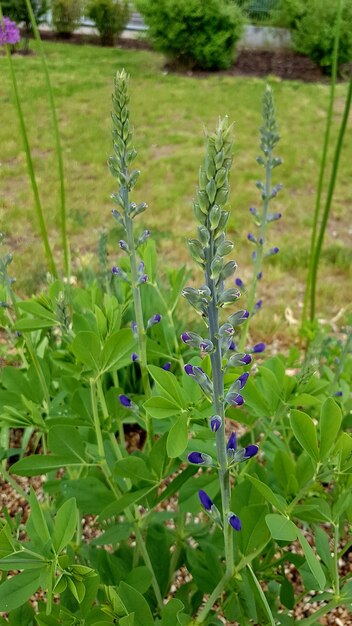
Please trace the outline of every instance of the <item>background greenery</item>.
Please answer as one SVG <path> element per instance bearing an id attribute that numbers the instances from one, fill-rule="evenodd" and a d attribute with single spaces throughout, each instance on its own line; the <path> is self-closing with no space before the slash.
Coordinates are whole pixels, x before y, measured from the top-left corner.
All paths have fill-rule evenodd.
<path id="1" fill-rule="evenodd" d="M 155 53 L 62 44 L 46 44 L 45 48 L 55 93 L 64 153 L 71 242 L 75 273 L 96 264 L 97 243 L 102 229 L 108 229 L 112 266 L 116 261 L 119 234 L 110 215 L 112 205 L 109 195 L 114 189 L 114 182 L 108 171 L 106 160 L 110 153 L 110 95 L 115 72 L 123 67 L 132 75 L 131 96 L 132 119 L 136 130 L 137 165 L 143 171 L 135 199 L 147 201 L 150 207 L 144 223 L 153 230 L 162 256 L 171 266 L 189 262 L 185 239 L 193 234 L 194 226 L 191 206 L 199 162 L 203 151 L 202 126 L 212 127 L 218 115 L 228 114 L 236 123 L 235 161 L 232 178 L 230 235 L 236 242 L 235 256 L 240 268 L 238 275 L 245 279 L 250 269 L 251 248 L 245 238 L 252 225 L 247 207 L 258 204 L 259 195 L 254 183 L 261 177 L 261 171 L 255 161 L 258 151 L 258 128 L 261 123 L 260 101 L 264 86 L 264 80 L 219 74 L 185 75 L 167 74 L 163 69 L 163 59 Z M 271 229 L 272 244 L 281 248 L 264 277 L 261 294 L 265 302 L 257 338 L 267 338 L 269 331 L 279 340 L 290 338 L 290 328 L 284 317 L 285 307 L 291 307 L 294 318 L 299 318 L 307 260 L 316 186 L 329 89 L 328 84 L 307 84 L 268 77 L 274 89 L 282 138 L 278 152 L 285 162 L 277 173 L 285 187 L 276 201 L 276 211 L 283 211 L 283 219 Z M 5 57 L 0 57 L 2 84 L 0 103 L 5 123 L 1 125 L 0 212 L 1 228 L 8 236 L 15 259 L 14 270 L 21 293 L 31 293 L 45 276 L 45 262 L 37 227 L 33 221 L 32 196 L 27 177 L 25 158 L 19 138 L 12 90 Z M 52 134 L 44 81 L 39 70 L 40 58 L 34 55 L 29 57 L 14 57 L 43 203 L 49 225 L 51 239 L 56 245 L 56 255 L 60 254 L 58 187 Z M 349 215 L 352 198 L 349 177 L 352 146 L 346 142 L 342 159 L 336 196 L 325 245 L 318 295 L 318 309 L 326 319 L 335 316 L 346 304 L 346 281 L 350 281 L 351 252 Z M 331 146 L 335 140 L 347 87 L 342 83 L 338 87 Z"/>

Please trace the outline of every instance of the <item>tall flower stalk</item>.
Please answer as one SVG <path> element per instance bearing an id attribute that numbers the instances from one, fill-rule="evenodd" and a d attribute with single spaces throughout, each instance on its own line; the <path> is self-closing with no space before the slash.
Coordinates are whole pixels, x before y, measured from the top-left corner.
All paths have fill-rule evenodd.
<path id="1" fill-rule="evenodd" d="M 157 313 L 145 322 L 143 314 L 141 291 L 148 278 L 144 270 L 144 264 L 138 254 L 138 249 L 146 240 L 151 232 L 145 230 L 136 238 L 133 219 L 147 208 L 147 203 L 136 204 L 130 200 L 130 193 L 136 184 L 140 173 L 139 169 L 129 169 L 138 154 L 132 145 L 133 134 L 129 119 L 129 99 L 128 86 L 129 78 L 126 72 L 123 70 L 116 75 L 112 100 L 113 106 L 112 118 L 113 122 L 113 146 L 114 154 L 109 160 L 109 167 L 112 174 L 117 178 L 119 185 L 118 191 L 112 194 L 112 198 L 121 210 L 113 209 L 112 214 L 125 231 L 126 239 L 119 242 L 120 248 L 129 257 L 130 277 L 120 267 L 113 267 L 112 272 L 121 279 L 127 281 L 131 286 L 135 318 L 132 324 L 132 329 L 136 339 L 138 352 L 131 355 L 132 361 L 138 361 L 140 367 L 142 383 L 145 396 L 149 397 L 151 393 L 147 364 L 147 329 L 160 322 L 161 316 Z M 146 424 L 149 442 L 151 437 L 151 425 L 150 418 L 146 415 Z M 122 405 L 130 407 L 122 400 Z"/>
<path id="2" fill-rule="evenodd" d="M 280 139 L 277 126 L 272 90 L 268 85 L 264 93 L 262 114 L 263 118 L 263 125 L 260 131 L 260 148 L 263 154 L 257 157 L 258 164 L 264 168 L 264 181 L 258 181 L 257 186 L 261 194 L 262 204 L 261 212 L 253 207 L 249 208 L 259 234 L 248 233 L 248 240 L 255 245 L 255 250 L 252 255 L 253 265 L 253 275 L 249 289 L 247 306 L 249 311 L 249 316 L 241 328 L 241 336 L 238 349 L 243 350 L 246 344 L 251 320 L 262 306 L 262 300 L 256 301 L 258 284 L 264 275 L 262 269 L 265 258 L 279 253 L 279 247 L 269 247 L 267 243 L 267 230 L 270 223 L 281 218 L 282 214 L 278 212 L 270 212 L 270 202 L 275 198 L 282 187 L 282 184 L 272 185 L 272 170 L 282 163 L 281 159 L 273 155 L 274 149 Z M 241 280 L 237 279 L 236 284 L 241 288 L 245 287 Z"/>
<path id="3" fill-rule="evenodd" d="M 225 323 L 220 323 L 219 314 L 222 308 L 235 302 L 240 296 L 239 289 L 225 288 L 225 280 L 234 274 L 237 266 L 234 260 L 225 262 L 224 257 L 232 251 L 234 245 L 226 239 L 225 228 L 230 214 L 225 208 L 229 194 L 229 173 L 232 161 L 232 127 L 225 118 L 220 120 L 216 132 L 207 137 L 207 147 L 205 159 L 199 174 L 199 186 L 194 204 L 194 212 L 198 225 L 198 239 L 191 239 L 188 244 L 194 261 L 203 268 L 205 284 L 198 289 L 186 288 L 183 293 L 191 305 L 202 315 L 208 330 L 206 338 L 192 332 L 183 332 L 182 339 L 185 343 L 198 348 L 210 355 L 212 379 L 199 367 L 189 364 L 185 366 L 185 372 L 197 382 L 213 406 L 213 416 L 208 423 L 216 438 L 216 460 L 209 455 L 195 451 L 189 454 L 188 459 L 192 464 L 217 467 L 221 496 L 221 514 L 207 493 L 201 490 L 199 494 L 200 502 L 208 514 L 223 530 L 225 558 L 225 572 L 223 578 L 214 590 L 201 613 L 203 620 L 234 571 L 233 531 L 241 530 L 241 523 L 236 514 L 231 511 L 231 490 L 230 471 L 235 463 L 251 457 L 258 451 L 257 446 L 253 445 L 237 450 L 237 440 L 234 432 L 227 442 L 225 430 L 225 406 L 240 406 L 244 401 L 240 392 L 249 377 L 247 372 L 235 379 L 230 388 L 225 391 L 224 384 L 224 374 L 226 369 L 250 364 L 251 356 L 243 353 L 236 353 L 233 349 L 233 336 L 236 328 L 248 318 L 248 311 L 241 310 L 229 316 Z"/>

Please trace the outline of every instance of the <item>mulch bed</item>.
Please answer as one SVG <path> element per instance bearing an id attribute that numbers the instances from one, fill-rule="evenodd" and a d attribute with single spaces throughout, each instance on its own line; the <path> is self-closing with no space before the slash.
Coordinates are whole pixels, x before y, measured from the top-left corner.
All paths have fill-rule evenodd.
<path id="1" fill-rule="evenodd" d="M 328 78 L 316 64 L 307 57 L 287 49 L 250 49 L 244 48 L 239 50 L 235 64 L 228 70 L 215 73 L 222 75 L 266 77 L 271 74 L 282 79 L 299 80 L 310 82 L 328 82 Z M 97 35 L 76 33 L 68 37 L 61 36 L 56 33 L 47 31 L 40 31 L 43 40 L 80 45 L 101 45 L 100 39 Z M 146 39 L 131 38 L 123 37 L 118 40 L 117 47 L 124 49 L 152 50 L 151 46 Z M 192 70 L 180 73 L 199 77 L 206 76 L 212 73 L 196 70 Z M 170 65 L 166 65 L 166 69 L 175 70 Z"/>

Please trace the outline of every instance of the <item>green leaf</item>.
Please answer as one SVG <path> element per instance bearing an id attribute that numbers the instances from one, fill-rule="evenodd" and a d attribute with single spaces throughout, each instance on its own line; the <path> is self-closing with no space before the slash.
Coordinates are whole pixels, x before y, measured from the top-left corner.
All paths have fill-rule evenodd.
<path id="1" fill-rule="evenodd" d="M 135 614 L 134 626 L 154 626 L 154 621 L 148 604 L 142 594 L 129 585 L 124 582 L 121 582 L 118 591 L 124 605 L 129 612 L 134 612 Z"/>
<path id="2" fill-rule="evenodd" d="M 154 486 L 144 488 L 136 491 L 129 492 L 125 494 L 120 498 L 103 509 L 99 516 L 99 521 L 109 518 L 109 517 L 118 515 L 131 505 L 136 503 L 146 496 L 153 492 L 158 486 Z"/>
<path id="3" fill-rule="evenodd" d="M 130 571 L 125 581 L 128 584 L 135 589 L 137 589 L 140 593 L 144 594 L 150 586 L 152 582 L 152 574 L 146 566 L 139 566 Z"/>
<path id="4" fill-rule="evenodd" d="M 53 454 L 69 458 L 74 462 L 85 463 L 84 456 L 85 449 L 84 442 L 78 429 L 73 426 L 63 425 L 57 425 L 50 428 L 48 439 L 48 445 Z"/>
<path id="5" fill-rule="evenodd" d="M 78 520 L 78 513 L 75 498 L 70 498 L 59 508 L 56 515 L 53 535 L 52 539 L 55 551 L 58 554 L 69 544 L 75 532 Z"/>
<path id="6" fill-rule="evenodd" d="M 185 450 L 187 446 L 188 440 L 188 421 L 186 416 L 180 415 L 175 423 L 172 427 L 169 433 L 167 440 L 167 453 L 170 458 L 175 458 L 181 455 Z"/>
<path id="7" fill-rule="evenodd" d="M 177 625 L 178 621 L 176 622 L 178 614 L 184 609 L 184 605 L 180 600 L 176 599 L 171 599 L 162 609 L 160 626 L 170 626 L 173 624 Z"/>
<path id="8" fill-rule="evenodd" d="M 170 372 L 162 369 L 153 365 L 149 365 L 148 369 L 160 392 L 165 398 L 174 402 L 181 408 L 185 408 L 185 401 L 183 396 L 182 389 L 178 382 L 176 377 Z"/>
<path id="9" fill-rule="evenodd" d="M 135 616 L 134 612 L 126 616 L 122 617 L 119 621 L 119 626 L 135 626 L 134 616 Z"/>
<path id="10" fill-rule="evenodd" d="M 101 373 L 107 372 L 113 370 L 117 370 L 127 366 L 131 363 L 131 354 L 135 347 L 136 342 L 133 336 L 131 329 L 123 329 L 112 334 L 106 341 L 103 347 L 101 358 Z"/>
<path id="11" fill-rule="evenodd" d="M 293 432 L 295 437 L 302 447 L 316 463 L 319 459 L 319 452 L 318 448 L 316 428 L 311 418 L 304 412 L 296 410 L 291 410 L 290 419 Z"/>
<path id="12" fill-rule="evenodd" d="M 14 325 L 12 329 L 21 332 L 27 332 L 49 328 L 51 328 L 55 323 L 48 320 L 33 318 L 25 318 L 18 320 Z"/>
<path id="13" fill-rule="evenodd" d="M 29 499 L 30 509 L 30 516 L 26 525 L 26 529 L 30 538 L 38 545 L 42 547 L 47 546 L 52 544 L 51 538 L 46 520 L 45 519 L 42 509 L 37 499 L 33 488 L 31 488 Z"/>
<path id="14" fill-rule="evenodd" d="M 269 529 L 272 537 L 276 540 L 287 541 L 293 541 L 297 538 L 297 534 L 298 530 L 293 522 L 287 518 L 277 514 L 268 514 L 265 519 Z"/>
<path id="15" fill-rule="evenodd" d="M 178 405 L 174 402 L 161 396 L 152 396 L 143 405 L 149 415 L 154 418 L 158 419 L 162 419 L 172 417 L 179 413 L 180 409 Z"/>
<path id="16" fill-rule="evenodd" d="M 77 334 L 71 345 L 71 350 L 78 360 L 91 370 L 97 373 L 101 369 L 102 351 L 100 341 L 98 335 L 91 331 L 82 331 L 77 333 Z"/>
<path id="17" fill-rule="evenodd" d="M 0 585 L 0 611 L 8 612 L 17 608 L 23 604 L 36 592 L 40 585 L 40 581 L 43 570 L 34 569 L 22 572 L 8 579 Z"/>
<path id="18" fill-rule="evenodd" d="M 142 458 L 135 456 L 131 455 L 127 457 L 117 461 L 114 466 L 113 470 L 116 475 L 130 478 L 136 482 L 143 480 L 147 481 L 156 482 L 153 477 L 145 462 Z"/>
<path id="19" fill-rule="evenodd" d="M 35 556 L 29 553 L 24 550 L 20 550 L 8 555 L 0 560 L 0 570 L 8 571 L 15 570 L 26 570 L 30 569 L 33 570 L 39 568 L 43 568 L 45 562 L 40 555 Z"/>
<path id="20" fill-rule="evenodd" d="M 279 499 L 274 493 L 269 486 L 262 482 L 258 479 L 246 473 L 245 476 L 253 485 L 266 499 L 269 502 L 279 511 L 284 514 L 286 510 L 287 505 L 283 499 Z"/>
<path id="21" fill-rule="evenodd" d="M 307 563 L 321 590 L 323 590 L 325 586 L 326 582 L 326 578 L 322 567 L 313 550 L 307 541 L 305 537 L 300 529 L 296 528 L 297 536 L 305 555 Z"/>
<path id="22" fill-rule="evenodd" d="M 283 605 L 290 610 L 293 610 L 295 603 L 294 589 L 292 583 L 288 580 L 285 577 L 281 585 L 280 592 L 280 600 Z"/>
<path id="23" fill-rule="evenodd" d="M 342 418 L 341 410 L 338 404 L 331 398 L 327 398 L 323 404 L 321 409 L 320 420 L 320 460 L 323 461 L 328 457 L 330 451 L 335 444 L 341 426 Z"/>
<path id="24" fill-rule="evenodd" d="M 80 467 L 84 464 L 77 462 L 72 462 L 72 459 L 63 456 L 33 455 L 22 459 L 10 467 L 10 473 L 16 474 L 20 476 L 35 476 L 70 466 L 71 467 Z"/>

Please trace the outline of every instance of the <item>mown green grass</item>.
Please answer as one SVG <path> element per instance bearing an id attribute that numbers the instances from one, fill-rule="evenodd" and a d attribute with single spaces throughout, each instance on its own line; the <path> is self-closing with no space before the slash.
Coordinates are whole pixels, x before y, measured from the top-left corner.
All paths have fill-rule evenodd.
<path id="1" fill-rule="evenodd" d="M 131 115 L 135 130 L 135 145 L 138 151 L 137 166 L 143 171 L 134 199 L 146 201 L 150 209 L 141 217 L 140 224 L 151 228 L 159 246 L 161 266 L 190 262 L 184 240 L 196 232 L 191 205 L 195 190 L 198 170 L 203 154 L 203 127 L 213 128 L 219 116 L 228 115 L 236 124 L 235 154 L 232 178 L 230 235 L 236 243 L 235 257 L 239 265 L 238 275 L 244 278 L 250 274 L 250 246 L 245 235 L 252 227 L 248 206 L 258 205 L 259 197 L 255 184 L 262 173 L 255 160 L 258 153 L 258 130 L 261 124 L 261 99 L 265 85 L 265 80 L 216 74 L 201 77 L 167 74 L 163 69 L 163 58 L 151 52 L 49 43 L 45 47 L 56 99 L 64 153 L 69 229 L 75 272 L 84 264 L 95 264 L 97 243 L 101 229 L 109 230 L 111 249 L 111 264 L 115 263 L 119 254 L 116 246 L 118 234 L 110 214 L 112 204 L 109 197 L 114 188 L 114 181 L 107 170 L 106 161 L 111 152 L 110 117 L 111 91 L 115 72 L 123 67 L 131 74 Z M 276 181 L 284 183 L 284 188 L 272 206 L 285 217 L 271 227 L 270 236 L 272 244 L 280 246 L 280 253 L 265 270 L 260 294 L 266 305 L 256 324 L 256 336 L 263 337 L 269 333 L 280 339 L 293 335 L 283 314 L 288 306 L 299 320 L 306 272 L 316 187 L 328 98 L 328 85 L 283 81 L 269 76 L 268 82 L 273 86 L 282 138 L 277 151 L 285 163 L 275 171 Z M 0 228 L 6 233 L 15 258 L 13 269 L 21 292 L 32 292 L 46 271 L 43 251 L 33 210 L 33 199 L 27 176 L 25 157 L 20 137 L 6 58 L 0 57 L 1 90 L 0 161 Z M 14 56 L 14 60 L 43 204 L 56 256 L 61 260 L 59 224 L 59 190 L 50 112 L 38 55 L 28 57 Z M 351 217 L 352 189 L 350 184 L 351 142 L 345 141 L 338 183 L 319 276 L 318 310 L 324 318 L 330 318 L 349 303 L 347 296 L 351 282 Z M 346 85 L 338 84 L 332 138 L 335 139 L 346 92 Z"/>

